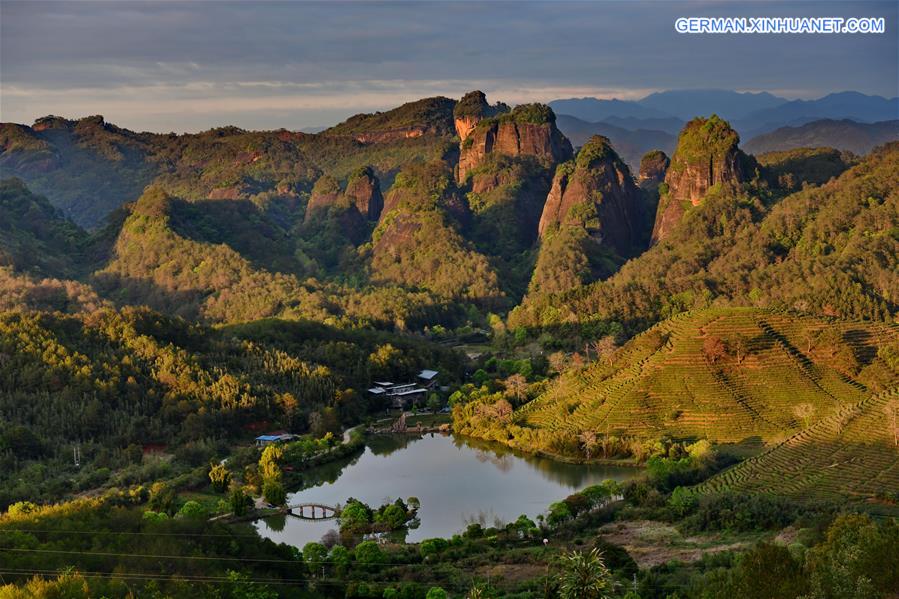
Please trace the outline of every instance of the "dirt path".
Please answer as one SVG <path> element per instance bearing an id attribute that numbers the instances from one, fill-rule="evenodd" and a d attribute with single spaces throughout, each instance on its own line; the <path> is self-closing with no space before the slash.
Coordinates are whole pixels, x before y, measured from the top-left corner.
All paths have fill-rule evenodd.
<path id="1" fill-rule="evenodd" d="M 701 559 L 704 554 L 743 549 L 750 545 L 751 541 L 735 541 L 731 539 L 724 539 L 717 535 L 700 535 L 685 537 L 673 527 L 664 522 L 644 521 L 615 522 L 605 525 L 599 529 L 600 536 L 607 541 L 625 548 L 641 568 L 648 568 L 666 563 L 673 560 L 691 562 Z"/>

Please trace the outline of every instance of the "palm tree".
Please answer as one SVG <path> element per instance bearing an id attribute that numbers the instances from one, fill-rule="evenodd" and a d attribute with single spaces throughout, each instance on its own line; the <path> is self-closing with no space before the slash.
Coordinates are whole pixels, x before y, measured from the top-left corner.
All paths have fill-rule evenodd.
<path id="1" fill-rule="evenodd" d="M 611 574 L 604 562 L 602 553 L 595 548 L 588 553 L 574 551 L 562 556 L 561 561 L 562 572 L 559 576 L 559 594 L 562 599 L 608 599 L 612 586 Z"/>
<path id="2" fill-rule="evenodd" d="M 465 599 L 486 599 L 486 595 L 484 587 L 479 584 L 474 584 L 468 592 Z"/>

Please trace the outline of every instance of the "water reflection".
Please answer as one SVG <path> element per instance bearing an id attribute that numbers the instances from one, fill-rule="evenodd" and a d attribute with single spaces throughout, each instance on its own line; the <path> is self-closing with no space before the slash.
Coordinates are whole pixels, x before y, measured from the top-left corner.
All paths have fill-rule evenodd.
<path id="1" fill-rule="evenodd" d="M 374 506 L 399 498 L 418 497 L 421 501 L 420 526 L 398 535 L 413 543 L 434 536 L 449 537 L 476 522 L 486 527 L 506 524 L 525 514 L 532 518 L 545 511 L 547 506 L 576 490 L 609 478 L 621 481 L 640 474 L 638 470 L 606 466 L 568 464 L 522 454 L 500 445 L 482 441 L 427 433 L 423 438 L 410 435 L 388 435 L 372 437 L 361 454 L 302 473 L 302 488 L 289 496 L 289 503 L 314 502 L 330 505 L 343 504 L 351 496 Z M 260 533 L 276 541 L 289 543 L 299 547 L 310 541 L 319 541 L 324 534 L 337 526 L 335 521 L 310 521 L 289 517 L 285 521 L 261 521 L 255 525 Z"/>

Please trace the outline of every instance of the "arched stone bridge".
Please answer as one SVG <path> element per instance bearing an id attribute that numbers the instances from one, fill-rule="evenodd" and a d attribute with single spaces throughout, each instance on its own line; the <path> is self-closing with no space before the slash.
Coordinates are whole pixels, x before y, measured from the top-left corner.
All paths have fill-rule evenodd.
<path id="1" fill-rule="evenodd" d="M 288 507 L 289 513 L 298 518 L 309 520 L 320 520 L 333 519 L 339 517 L 340 511 L 338 508 L 317 503 L 303 503 L 289 506 Z"/>

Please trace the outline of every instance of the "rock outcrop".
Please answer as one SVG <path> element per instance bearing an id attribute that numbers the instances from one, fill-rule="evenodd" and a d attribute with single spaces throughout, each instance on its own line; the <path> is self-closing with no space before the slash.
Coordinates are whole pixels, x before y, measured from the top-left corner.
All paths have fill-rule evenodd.
<path id="1" fill-rule="evenodd" d="M 627 166 L 612 148 L 608 139 L 602 136 L 594 136 L 581 148 L 575 161 L 560 166 L 556 173 L 540 219 L 538 230 L 540 237 L 544 237 L 551 228 L 572 225 L 585 227 L 594 239 L 612 249 L 620 256 L 630 256 L 635 252 L 638 239 L 641 200 L 640 193 Z"/>
<path id="2" fill-rule="evenodd" d="M 476 126 L 467 135 L 461 146 L 457 179 L 463 183 L 472 171 L 491 153 L 509 156 L 532 156 L 545 165 L 550 166 L 569 159 L 572 154 L 571 144 L 558 129 L 555 124 L 555 115 L 549 107 L 541 104 L 518 105 L 511 112 L 479 120 Z"/>
<path id="3" fill-rule="evenodd" d="M 336 222 L 338 228 L 344 237 L 354 244 L 360 244 L 364 239 L 368 230 L 365 217 L 356 204 L 356 198 L 341 192 L 339 182 L 329 175 L 323 175 L 316 183 L 310 196 L 304 219 L 304 226 L 314 225 L 331 219 Z"/>
<path id="4" fill-rule="evenodd" d="M 329 175 L 322 175 L 316 182 L 311 193 L 309 201 L 306 208 L 304 222 L 308 222 L 317 216 L 325 212 L 327 208 L 336 204 L 341 194 L 339 182 L 333 177 Z"/>
<path id="5" fill-rule="evenodd" d="M 384 206 L 384 201 L 381 191 L 379 181 L 371 167 L 364 167 L 352 174 L 348 180 L 345 195 L 352 199 L 358 211 L 370 221 L 377 221 Z"/>
<path id="6" fill-rule="evenodd" d="M 502 102 L 492 106 L 487 102 L 485 94 L 481 91 L 477 90 L 467 93 L 456 105 L 453 112 L 455 129 L 462 143 L 480 122 L 480 121 L 509 111 L 509 107 Z"/>
<path id="7" fill-rule="evenodd" d="M 662 150 L 652 150 L 644 155 L 641 160 L 638 181 L 639 186 L 644 189 L 651 190 L 657 190 L 659 185 L 663 182 L 670 163 L 669 157 Z"/>
<path id="8" fill-rule="evenodd" d="M 594 135 L 580 150 L 575 160 L 558 166 L 539 224 L 540 245 L 536 264 L 529 283 L 525 303 L 549 294 L 564 292 L 609 276 L 614 273 L 627 258 L 638 253 L 645 245 L 645 238 L 642 234 L 642 192 L 638 189 L 628 168 L 604 137 Z"/>
<path id="9" fill-rule="evenodd" d="M 753 161 L 738 148 L 739 136 L 726 121 L 714 115 L 708 118 L 696 118 L 687 123 L 679 136 L 678 145 L 665 176 L 664 184 L 660 186 L 660 199 L 652 235 L 653 244 L 663 239 L 671 233 L 691 206 L 698 206 L 711 188 L 717 185 L 736 185 L 748 180 L 753 172 Z"/>

